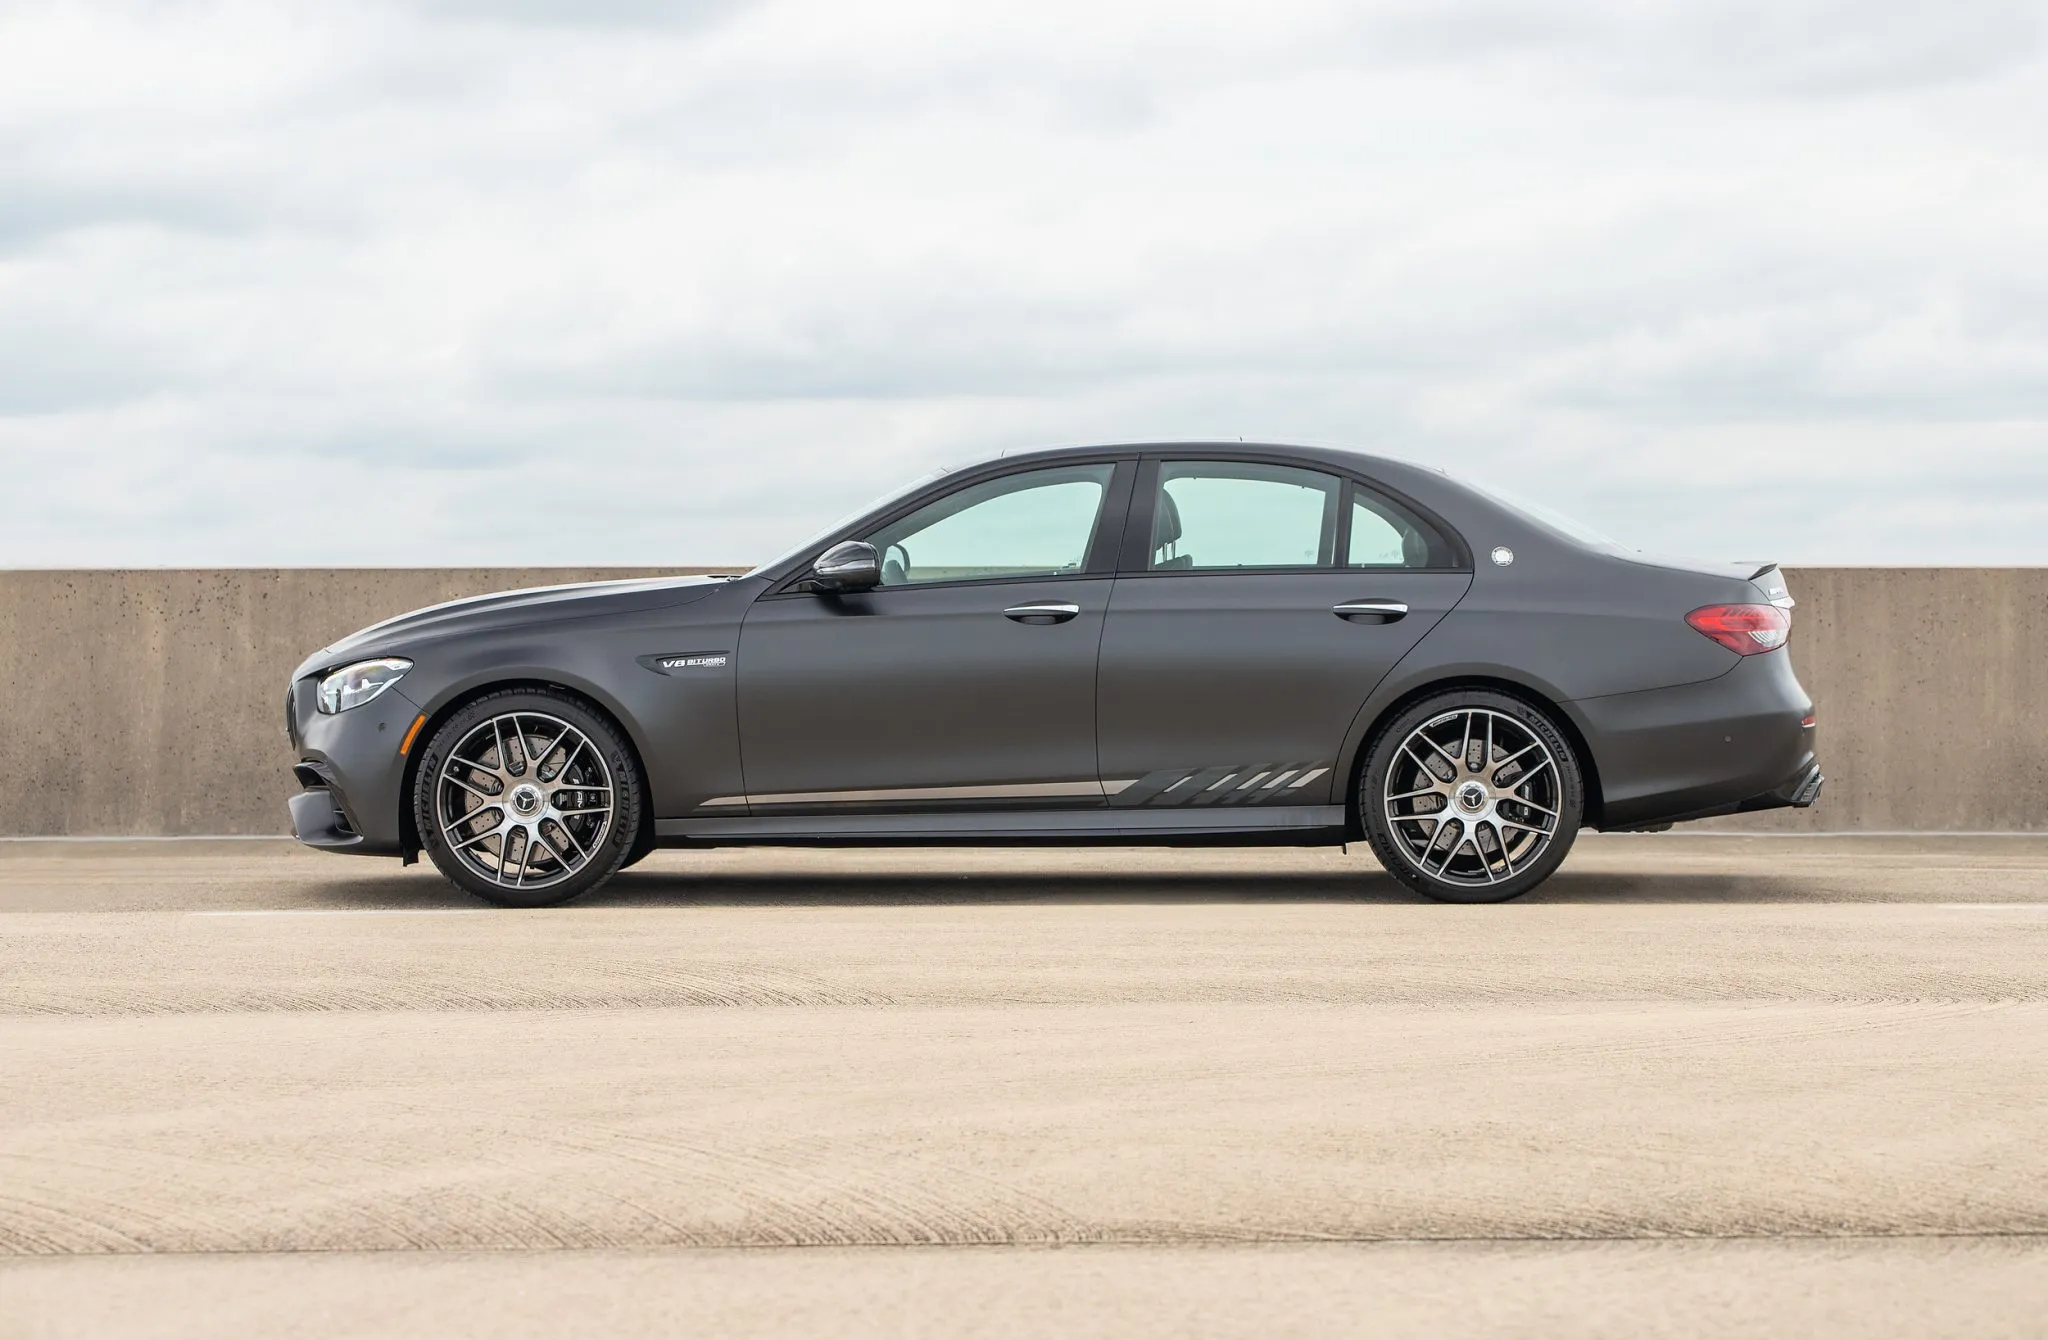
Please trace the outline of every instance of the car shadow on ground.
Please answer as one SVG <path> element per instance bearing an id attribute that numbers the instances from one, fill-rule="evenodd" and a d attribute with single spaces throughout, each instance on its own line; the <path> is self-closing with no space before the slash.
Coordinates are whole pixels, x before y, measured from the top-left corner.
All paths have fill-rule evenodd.
<path id="1" fill-rule="evenodd" d="M 1381 872 L 1290 872 L 1262 875 L 1204 870 L 1178 874 L 1150 871 L 1128 874 L 1049 872 L 1008 875 L 980 872 L 955 875 L 880 871 L 809 874 L 635 870 L 621 873 L 607 887 L 574 902 L 578 908 L 898 906 L 1046 904 L 1050 905 L 1340 903 L 1436 906 Z M 1770 877 L 1691 873 L 1574 873 L 1567 870 L 1516 902 L 1520 905 L 1572 903 L 1755 903 L 1864 901 L 1847 890 Z M 426 870 L 300 886 L 307 902 L 333 909 L 467 908 L 482 905 Z"/>

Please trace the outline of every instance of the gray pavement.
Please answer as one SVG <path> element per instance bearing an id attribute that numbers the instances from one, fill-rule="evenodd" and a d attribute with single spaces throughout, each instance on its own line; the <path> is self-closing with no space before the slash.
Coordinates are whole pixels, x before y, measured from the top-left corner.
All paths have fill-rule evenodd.
<path id="1" fill-rule="evenodd" d="M 0 1336 L 268 1334 L 1215 1335 L 2043 1335 L 2048 1324 L 2048 838 L 1594 837 L 1538 896 L 1502 908 L 1447 908 L 1413 902 L 1359 851 L 663 852 L 591 904 L 543 912 L 477 911 L 427 871 L 318 855 L 281 843 L 0 844 Z"/>

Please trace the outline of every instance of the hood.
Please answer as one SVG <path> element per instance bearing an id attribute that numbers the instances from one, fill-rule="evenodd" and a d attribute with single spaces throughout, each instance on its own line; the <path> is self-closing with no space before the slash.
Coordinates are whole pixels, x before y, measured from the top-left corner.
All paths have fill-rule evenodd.
<path id="1" fill-rule="evenodd" d="M 684 605 L 703 598 L 728 583 L 725 577 L 690 576 L 606 581 L 502 592 L 445 603 L 404 614 L 350 634 L 307 658 L 297 673 L 302 676 L 351 658 L 403 651 L 407 644 L 457 633 L 499 629 Z"/>

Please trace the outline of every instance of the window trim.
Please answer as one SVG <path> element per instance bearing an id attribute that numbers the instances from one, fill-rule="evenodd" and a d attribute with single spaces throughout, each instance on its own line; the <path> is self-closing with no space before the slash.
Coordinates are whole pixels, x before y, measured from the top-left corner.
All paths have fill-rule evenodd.
<path id="1" fill-rule="evenodd" d="M 1407 495 L 1333 463 L 1314 458 L 1243 450 L 1193 448 L 1144 454 L 1134 475 L 1130 505 L 1116 570 L 1118 578 L 1155 578 L 1293 576 L 1316 574 L 1470 574 L 1474 571 L 1469 544 L 1436 513 Z M 1155 503 L 1163 463 L 1209 461 L 1246 465 L 1284 465 L 1339 479 L 1339 514 L 1330 564 L 1229 568 L 1153 569 L 1149 567 Z M 1450 549 L 1451 564 L 1420 567 L 1350 567 L 1335 560 L 1348 552 L 1353 497 L 1360 490 L 1398 505 L 1432 527 Z"/>
<path id="2" fill-rule="evenodd" d="M 1138 459 L 1128 455 L 1108 453 L 1063 459 L 988 463 L 985 467 L 945 474 L 929 488 L 884 509 L 859 517 L 830 537 L 818 542 L 817 553 L 848 540 L 859 539 L 959 492 L 1002 479 L 1065 468 L 1107 464 L 1114 467 L 1104 489 L 1103 499 L 1080 571 L 1036 576 L 1008 575 L 913 583 L 849 594 L 859 595 L 958 588 L 1098 579 L 1115 576 L 1115 562 L 1128 522 Z M 817 554 L 799 555 L 790 570 L 777 577 L 762 599 L 790 596 L 816 597 L 814 592 L 796 590 Z"/>

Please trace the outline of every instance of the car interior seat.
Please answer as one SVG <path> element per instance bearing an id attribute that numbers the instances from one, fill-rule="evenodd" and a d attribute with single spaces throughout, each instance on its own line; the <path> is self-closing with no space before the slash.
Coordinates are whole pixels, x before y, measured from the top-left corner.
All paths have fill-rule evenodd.
<path id="1" fill-rule="evenodd" d="M 1194 562 L 1192 555 L 1178 553 L 1178 544 L 1183 534 L 1182 520 L 1177 505 L 1170 494 L 1162 487 L 1157 495 L 1157 505 L 1154 513 L 1151 566 L 1153 570 L 1192 569 Z"/>
<path id="2" fill-rule="evenodd" d="M 1403 561 L 1404 566 L 1411 568 L 1427 567 L 1429 563 L 1429 548 L 1426 540 L 1421 533 L 1412 527 L 1403 525 L 1401 529 L 1401 538 Z"/>

